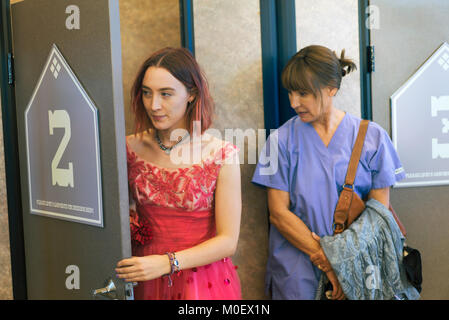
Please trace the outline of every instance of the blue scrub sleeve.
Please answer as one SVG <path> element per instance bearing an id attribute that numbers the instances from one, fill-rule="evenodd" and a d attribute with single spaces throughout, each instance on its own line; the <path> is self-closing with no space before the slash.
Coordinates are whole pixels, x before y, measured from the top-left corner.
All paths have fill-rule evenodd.
<path id="1" fill-rule="evenodd" d="M 260 155 L 252 181 L 255 185 L 263 186 L 289 192 L 289 184 L 288 173 L 289 169 L 288 156 L 284 143 L 286 142 L 279 133 L 279 130 L 272 132 L 268 138 Z"/>
<path id="2" fill-rule="evenodd" d="M 382 128 L 378 127 L 380 131 L 378 135 L 378 141 L 377 148 L 369 163 L 369 167 L 371 171 L 372 179 L 372 189 L 378 189 L 392 186 L 397 182 L 405 178 L 405 172 L 403 168 L 398 155 L 387 132 Z"/>

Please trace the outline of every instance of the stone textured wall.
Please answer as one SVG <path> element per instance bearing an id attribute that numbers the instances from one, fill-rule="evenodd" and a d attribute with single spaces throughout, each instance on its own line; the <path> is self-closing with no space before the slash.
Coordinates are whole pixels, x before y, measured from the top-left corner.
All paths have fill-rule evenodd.
<path id="1" fill-rule="evenodd" d="M 1 105 L 1 99 L 0 102 L 0 266 L 2 266 L 2 270 L 0 273 L 0 300 L 8 300 L 13 298 L 12 289 L 11 267 L 9 233 L 8 214 L 7 199 L 6 182 L 5 171 L 4 152 L 2 119 L 1 112 L 2 112 Z"/>
<path id="2" fill-rule="evenodd" d="M 123 82 L 125 109 L 126 135 L 128 135 L 134 132 L 134 121 L 132 112 L 130 108 L 130 93 L 134 80 L 141 65 L 154 51 L 168 46 L 175 47 L 181 47 L 179 7 L 179 0 L 119 0 L 122 50 Z"/>
<path id="3" fill-rule="evenodd" d="M 195 42 L 196 58 L 206 73 L 216 106 L 216 117 L 213 127 L 221 131 L 224 139 L 224 129 L 237 129 L 248 130 L 257 134 L 257 130 L 264 128 L 260 23 L 259 0 L 195 0 L 193 5 L 194 15 Z M 244 161 L 241 166 L 242 196 L 243 203 L 241 228 L 239 242 L 237 251 L 233 258 L 233 262 L 238 266 L 238 272 L 241 280 L 243 299 L 266 299 L 264 292 L 264 280 L 268 247 L 268 221 L 265 191 L 252 185 L 250 181 L 254 172 L 255 164 L 250 164 L 251 156 L 261 151 L 252 146 L 248 149 L 248 142 L 239 152 L 244 155 Z"/>
<path id="4" fill-rule="evenodd" d="M 358 0 L 342 0 L 338 1 L 328 0 L 296 0 L 296 22 L 297 44 L 298 51 L 302 48 L 312 44 L 316 44 L 325 46 L 336 52 L 338 58 L 342 49 L 345 49 L 345 56 L 354 60 L 358 68 L 359 68 L 359 35 L 358 12 Z M 342 79 L 341 88 L 334 100 L 334 106 L 345 111 L 357 116 L 361 116 L 360 77 L 359 69 L 352 73 Z"/>

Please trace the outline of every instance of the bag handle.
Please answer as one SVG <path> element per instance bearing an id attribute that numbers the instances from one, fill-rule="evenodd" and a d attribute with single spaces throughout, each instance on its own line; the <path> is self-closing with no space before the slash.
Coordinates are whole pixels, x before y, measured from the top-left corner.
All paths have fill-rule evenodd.
<path id="1" fill-rule="evenodd" d="M 362 151 L 366 134 L 368 129 L 369 121 L 367 120 L 361 120 L 357 137 L 352 151 L 351 156 L 349 163 L 345 180 L 345 185 L 353 186 L 355 179 L 358 166 Z"/>
<path id="2" fill-rule="evenodd" d="M 369 120 L 361 120 L 357 137 L 351 155 L 342 192 L 340 195 L 334 217 L 334 222 L 333 227 L 337 234 L 338 233 L 342 232 L 345 228 L 348 217 L 349 209 L 351 205 L 353 198 L 354 187 L 353 187 L 360 158 L 369 123 Z M 388 209 L 392 214 L 403 236 L 406 237 L 406 230 L 390 203 Z M 349 185 L 352 188 L 348 188 Z"/>
<path id="3" fill-rule="evenodd" d="M 351 155 L 342 192 L 340 194 L 334 214 L 334 218 L 333 229 L 335 234 L 343 232 L 346 227 L 350 209 L 353 199 L 354 193 L 354 189 L 353 185 L 355 180 L 356 173 L 361 155 L 369 122 L 368 120 L 361 120 L 357 136 Z M 359 201 L 363 206 L 363 201 Z"/>

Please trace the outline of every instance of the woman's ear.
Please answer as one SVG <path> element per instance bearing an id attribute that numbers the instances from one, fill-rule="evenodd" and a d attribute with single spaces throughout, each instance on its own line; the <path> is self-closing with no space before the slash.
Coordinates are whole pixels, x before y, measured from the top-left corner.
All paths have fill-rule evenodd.
<path id="1" fill-rule="evenodd" d="M 195 94 L 191 94 L 188 99 L 188 103 L 189 103 L 193 102 L 195 98 Z"/>
<path id="2" fill-rule="evenodd" d="M 338 90 L 337 88 L 329 88 L 329 96 L 332 97 L 333 97 L 337 94 Z"/>

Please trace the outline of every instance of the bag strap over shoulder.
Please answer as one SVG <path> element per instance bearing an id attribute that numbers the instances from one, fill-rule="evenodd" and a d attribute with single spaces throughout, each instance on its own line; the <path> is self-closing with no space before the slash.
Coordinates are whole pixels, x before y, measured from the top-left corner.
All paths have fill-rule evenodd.
<path id="1" fill-rule="evenodd" d="M 364 203 L 357 195 L 354 191 L 354 183 L 357 169 L 361 155 L 369 122 L 368 120 L 362 120 L 360 124 L 358 134 L 354 145 L 352 151 L 347 171 L 344 185 L 339 197 L 334 214 L 334 221 L 333 225 L 334 235 L 343 232 L 349 225 L 363 210 L 365 206 Z"/>
<path id="2" fill-rule="evenodd" d="M 367 120 L 361 120 L 357 137 L 352 151 L 351 156 L 349 163 L 345 180 L 345 185 L 353 186 L 355 180 L 357 169 L 361 155 L 367 130 L 368 129 L 369 121 Z"/>

